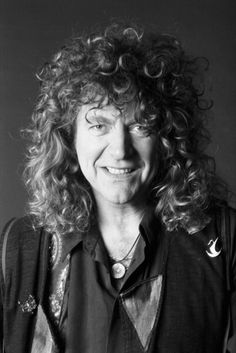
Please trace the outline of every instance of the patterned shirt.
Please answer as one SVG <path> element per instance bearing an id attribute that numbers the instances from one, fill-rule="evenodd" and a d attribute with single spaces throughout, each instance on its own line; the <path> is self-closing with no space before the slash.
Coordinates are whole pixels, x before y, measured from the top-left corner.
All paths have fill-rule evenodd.
<path id="1" fill-rule="evenodd" d="M 140 237 L 131 263 L 121 283 L 117 286 L 111 276 L 110 263 L 99 230 L 93 227 L 87 234 L 71 234 L 64 238 L 56 240 L 56 246 L 51 246 L 52 268 L 52 277 L 49 283 L 51 315 L 60 341 L 61 353 L 171 353 L 207 352 L 222 353 L 227 320 L 228 293 L 226 291 L 225 270 L 225 255 L 222 247 L 221 238 L 214 219 L 205 229 L 191 236 L 183 230 L 171 232 L 166 231 L 157 218 L 149 214 L 140 224 Z M 234 266 L 232 304 L 231 316 L 234 322 L 236 316 L 235 293 L 235 264 Z M 235 352 L 235 334 L 230 343 L 234 348 L 228 352 Z M 233 234 L 231 239 L 236 239 Z"/>
<path id="2" fill-rule="evenodd" d="M 105 321 L 111 325 L 111 318 L 112 306 L 114 306 L 117 298 L 121 292 L 124 285 L 130 276 L 143 262 L 145 258 L 145 251 L 146 241 L 142 230 L 142 235 L 139 240 L 130 266 L 124 278 L 120 280 L 113 279 L 110 275 L 111 264 L 100 234 L 97 228 L 93 227 L 88 233 L 83 235 L 74 233 L 64 237 L 53 235 L 51 239 L 50 254 L 50 275 L 48 278 L 48 310 L 52 328 L 59 344 L 61 353 L 65 351 L 66 341 L 66 337 L 68 334 L 68 327 L 71 321 L 68 317 L 68 307 L 74 306 L 73 299 L 73 295 L 68 296 L 70 292 L 76 292 L 75 286 L 78 281 L 73 279 L 78 276 L 77 266 L 73 266 L 79 251 L 78 247 L 82 248 L 83 255 L 89 258 L 94 264 L 98 271 L 101 264 L 103 265 L 109 275 L 110 282 L 104 285 L 108 286 L 105 290 L 111 297 L 111 301 L 107 302 L 105 310 L 110 311 Z M 101 280 L 107 283 L 107 279 L 101 273 Z M 157 285 L 161 285 L 161 278 L 158 277 Z M 145 346 L 150 338 L 146 337 L 144 344 Z M 126 303 L 124 295 L 123 301 Z M 98 299 L 94 297 L 94 302 Z M 70 297 L 70 306 L 68 304 Z M 107 326 L 106 330 L 110 331 Z M 100 329 L 103 331 L 104 327 Z"/>

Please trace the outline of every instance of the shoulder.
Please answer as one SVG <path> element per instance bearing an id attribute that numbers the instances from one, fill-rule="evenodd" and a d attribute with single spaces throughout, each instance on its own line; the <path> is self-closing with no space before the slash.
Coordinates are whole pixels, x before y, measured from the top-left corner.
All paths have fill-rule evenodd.
<path id="1" fill-rule="evenodd" d="M 236 209 L 225 202 L 215 203 L 214 209 L 215 217 L 223 223 L 225 223 L 226 227 L 228 228 L 227 231 L 229 231 L 232 233 L 236 226 Z"/>
<path id="2" fill-rule="evenodd" d="M 219 201 L 216 200 L 214 204 L 213 203 L 209 209 L 209 214 L 211 218 L 213 223 L 216 224 L 217 228 L 220 233 L 224 233 L 231 245 L 235 242 L 236 238 L 236 209 L 229 205 L 228 203 Z"/>
<path id="3" fill-rule="evenodd" d="M 3 233 L 4 233 L 9 230 L 10 233 L 12 234 L 16 234 L 33 233 L 40 233 L 41 230 L 42 232 L 42 228 L 38 227 L 36 221 L 35 217 L 31 215 L 25 215 L 24 217 L 18 218 L 13 218 L 7 222 L 3 229 Z"/>
<path id="4" fill-rule="evenodd" d="M 27 274 L 30 268 L 36 268 L 39 261 L 40 254 L 44 254 L 45 249 L 48 249 L 49 243 L 49 234 L 41 227 L 37 227 L 34 217 L 28 215 L 21 218 L 15 219 L 6 237 L 6 225 L 1 237 L 0 246 L 0 256 L 5 262 L 6 273 L 13 274 L 20 270 L 23 273 Z"/>
<path id="5" fill-rule="evenodd" d="M 228 232 L 229 240 L 229 249 L 230 253 L 229 255 L 231 262 L 232 265 L 234 269 L 235 277 L 235 282 L 236 280 L 236 209 L 228 206 L 226 209 L 226 213 L 225 215 L 226 221 L 225 219 L 226 227 L 226 232 Z"/>
<path id="6" fill-rule="evenodd" d="M 236 209 L 228 204 L 226 201 L 216 200 L 214 200 L 211 204 L 208 210 L 208 214 L 209 213 L 211 217 L 216 218 L 221 218 L 225 216 L 230 223 L 230 224 L 235 225 L 236 223 Z"/>
<path id="7" fill-rule="evenodd" d="M 230 224 L 233 230 L 234 229 L 236 228 L 236 209 L 232 207 L 228 206 L 227 207 L 227 208 L 229 216 Z"/>
<path id="8" fill-rule="evenodd" d="M 232 271 L 235 283 L 236 288 L 236 208 L 232 207 L 225 202 L 224 203 L 216 204 L 214 208 L 214 212 L 215 222 L 217 226 L 219 234 L 222 238 L 225 250 L 228 265 Z"/>
<path id="9" fill-rule="evenodd" d="M 18 218 L 12 218 L 14 219 L 14 223 L 12 225 L 12 230 L 15 230 L 13 231 L 22 233 L 26 232 L 32 232 L 37 230 L 35 229 L 39 230 L 39 227 L 38 229 L 35 227 L 36 221 L 34 217 L 30 215 L 25 215 L 24 217 Z"/>
<path id="10" fill-rule="evenodd" d="M 43 228 L 36 225 L 35 217 L 30 215 L 25 216 L 20 218 L 13 218 L 4 226 L 0 242 L 0 251 L 4 245 L 4 241 L 7 245 L 7 249 L 14 253 L 21 248 L 27 248 L 37 246 L 41 241 L 42 236 L 46 233 Z"/>

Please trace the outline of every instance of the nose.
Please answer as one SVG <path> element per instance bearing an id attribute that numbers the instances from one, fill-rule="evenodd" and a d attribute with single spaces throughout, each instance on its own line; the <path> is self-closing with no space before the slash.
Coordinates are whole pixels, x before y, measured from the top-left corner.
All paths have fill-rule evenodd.
<path id="1" fill-rule="evenodd" d="M 119 160 L 126 159 L 128 158 L 133 154 L 134 150 L 132 139 L 129 132 L 127 128 L 124 124 L 120 123 L 116 127 L 111 135 L 111 137 L 109 143 L 109 147 L 110 153 L 114 159 Z"/>

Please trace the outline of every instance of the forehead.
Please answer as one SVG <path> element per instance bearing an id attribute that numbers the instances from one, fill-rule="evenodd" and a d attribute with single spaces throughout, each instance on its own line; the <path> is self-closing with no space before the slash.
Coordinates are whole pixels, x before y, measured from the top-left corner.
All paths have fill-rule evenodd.
<path id="1" fill-rule="evenodd" d="M 125 105 L 121 106 L 123 107 L 118 107 L 112 104 L 110 104 L 106 101 L 102 102 L 102 104 L 98 102 L 91 103 L 80 106 L 78 114 L 78 120 L 86 120 L 86 118 L 93 117 L 103 117 L 108 118 L 112 120 L 120 119 L 124 119 L 126 121 L 134 120 L 135 118 L 135 114 L 137 113 L 138 109 L 137 103 L 133 102 L 130 102 Z"/>

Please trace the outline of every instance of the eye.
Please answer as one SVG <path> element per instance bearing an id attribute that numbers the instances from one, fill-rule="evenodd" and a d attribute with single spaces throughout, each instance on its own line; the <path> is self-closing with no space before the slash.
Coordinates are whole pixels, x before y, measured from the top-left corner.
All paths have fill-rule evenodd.
<path id="1" fill-rule="evenodd" d="M 108 129 L 107 125 L 103 124 L 98 124 L 90 126 L 89 130 L 95 135 L 97 136 L 105 134 L 107 131 L 108 133 Z"/>
<path id="2" fill-rule="evenodd" d="M 105 125 L 99 124 L 98 124 L 93 126 L 92 125 L 92 129 L 96 130 L 100 130 L 105 127 L 103 126 Z"/>
<path id="3" fill-rule="evenodd" d="M 150 126 L 139 124 L 134 124 L 130 126 L 130 132 L 136 134 L 138 136 L 142 137 L 146 137 L 150 135 L 151 134 L 151 130 Z"/>

